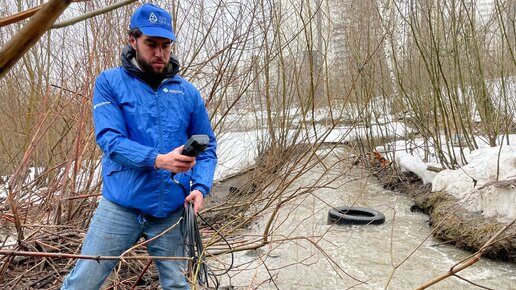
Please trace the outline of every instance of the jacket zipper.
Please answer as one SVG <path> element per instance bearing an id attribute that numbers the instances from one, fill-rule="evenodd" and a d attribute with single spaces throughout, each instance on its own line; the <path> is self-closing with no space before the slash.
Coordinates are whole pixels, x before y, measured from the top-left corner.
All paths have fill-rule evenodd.
<path id="1" fill-rule="evenodd" d="M 161 115 L 160 104 L 158 96 L 158 91 L 159 93 L 160 85 L 157 90 L 154 93 L 157 107 L 158 115 L 159 138 L 159 152 L 162 152 L 163 139 L 162 132 Z M 164 192 L 164 187 L 163 172 L 164 171 L 160 170 L 160 184 L 159 205 L 159 212 L 161 215 L 162 209 L 162 199 Z"/>
<path id="2" fill-rule="evenodd" d="M 135 75 L 132 75 L 138 79 L 147 86 L 150 90 L 154 91 L 154 94 L 156 102 L 158 114 L 159 139 L 159 152 L 162 152 L 163 139 L 162 130 L 161 117 L 160 104 L 158 96 L 158 92 L 159 92 L 163 84 L 170 82 L 174 82 L 175 81 L 171 79 L 173 78 L 165 79 L 164 79 L 155 91 L 144 81 L 139 77 Z M 162 200 L 164 195 L 164 176 L 162 171 L 160 170 L 160 188 L 159 201 L 158 199 L 159 205 L 159 214 L 161 214 L 163 206 Z"/>

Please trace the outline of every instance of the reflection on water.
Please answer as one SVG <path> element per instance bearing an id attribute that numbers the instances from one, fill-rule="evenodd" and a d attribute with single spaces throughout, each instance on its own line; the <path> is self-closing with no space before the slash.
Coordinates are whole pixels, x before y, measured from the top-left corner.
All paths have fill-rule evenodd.
<path id="1" fill-rule="evenodd" d="M 431 237 L 427 215 L 410 212 L 411 199 L 403 195 L 384 190 L 374 177 L 367 178 L 368 173 L 356 169 L 350 174 L 346 174 L 331 184 L 338 189 L 322 189 L 315 191 L 312 195 L 297 201 L 284 208 L 276 226 L 276 236 L 273 240 L 281 241 L 288 236 L 292 241 L 275 243 L 254 253 L 236 253 L 235 268 L 230 277 L 221 277 L 221 285 L 231 285 L 237 289 L 386 289 L 413 289 L 438 276 L 442 275 L 455 264 L 471 254 L 445 244 Z M 471 267 L 459 273 L 463 280 L 453 277 L 436 284 L 428 289 L 479 289 L 465 280 L 493 289 L 516 289 L 516 265 L 483 259 Z M 373 208 L 385 214 L 386 222 L 381 225 L 351 226 L 327 225 L 327 214 L 330 206 L 339 206 L 352 204 Z M 295 188 L 310 183 L 310 178 L 305 178 L 291 186 Z M 317 168 L 309 175 L 314 179 L 320 176 Z M 259 228 L 250 234 L 262 234 Z M 344 168 L 339 172 L 333 174 L 342 174 Z M 308 237 L 317 247 L 308 241 Z"/>

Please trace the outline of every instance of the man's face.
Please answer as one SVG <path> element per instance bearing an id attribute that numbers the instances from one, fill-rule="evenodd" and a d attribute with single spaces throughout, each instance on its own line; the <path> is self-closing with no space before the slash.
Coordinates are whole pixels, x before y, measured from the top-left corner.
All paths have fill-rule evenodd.
<path id="1" fill-rule="evenodd" d="M 136 60 L 144 72 L 156 75 L 163 75 L 166 67 L 170 59 L 171 51 L 171 40 L 166 38 L 158 37 L 152 37 L 143 35 L 137 38 L 130 37 L 129 41 L 136 52 Z"/>

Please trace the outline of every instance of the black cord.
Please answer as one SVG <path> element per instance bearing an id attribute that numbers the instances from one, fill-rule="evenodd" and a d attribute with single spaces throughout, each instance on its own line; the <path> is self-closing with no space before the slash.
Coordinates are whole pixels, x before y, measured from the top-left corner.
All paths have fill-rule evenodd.
<path id="1" fill-rule="evenodd" d="M 199 218 L 220 236 L 224 241 L 228 247 L 229 251 L 231 254 L 231 263 L 227 270 L 220 274 L 215 274 L 207 265 L 203 256 L 203 245 L 196 217 L 194 212 L 193 203 L 189 203 L 186 208 L 184 213 L 185 227 L 185 232 L 182 234 L 186 245 L 187 256 L 192 258 L 192 271 L 198 270 L 197 277 L 198 283 L 203 286 L 209 287 L 209 277 L 211 277 L 215 284 L 215 289 L 218 289 L 219 283 L 217 277 L 226 274 L 232 269 L 234 261 L 234 255 L 231 250 L 231 246 L 224 236 L 217 230 L 198 213 Z M 175 184 L 177 184 L 183 190 L 185 197 L 188 195 L 185 186 L 175 179 L 175 173 L 171 173 L 171 177 Z"/>
<path id="2" fill-rule="evenodd" d="M 207 221 L 199 214 L 198 213 L 198 217 L 214 231 L 218 234 L 220 238 L 224 241 L 228 248 L 228 251 L 231 255 L 231 262 L 228 268 L 223 272 L 219 274 L 215 274 L 212 270 L 212 275 L 217 277 L 220 276 L 227 274 L 232 268 L 234 263 L 234 254 L 233 252 L 230 244 L 224 236 Z"/>
<path id="3" fill-rule="evenodd" d="M 192 202 L 186 206 L 184 217 L 185 216 L 186 227 L 185 228 L 185 239 L 187 255 L 192 258 L 192 271 L 198 271 L 197 276 L 198 284 L 209 287 L 208 274 L 208 268 L 205 262 L 203 255 L 203 247 L 201 237 L 199 231 L 198 225 L 196 220 Z M 218 288 L 218 280 L 216 283 L 216 288 Z"/>

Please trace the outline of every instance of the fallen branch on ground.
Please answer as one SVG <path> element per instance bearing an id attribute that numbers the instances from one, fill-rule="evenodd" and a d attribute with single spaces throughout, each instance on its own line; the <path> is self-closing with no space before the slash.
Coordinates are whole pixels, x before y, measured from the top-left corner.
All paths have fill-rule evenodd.
<path id="1" fill-rule="evenodd" d="M 96 261 L 105 260 L 145 260 L 149 259 L 158 260 L 191 260 L 191 258 L 185 257 L 154 256 L 101 256 L 83 255 L 60 253 L 34 252 L 28 251 L 16 251 L 0 250 L 0 255 L 9 256 L 26 256 L 48 258 L 62 258 L 83 259 L 98 260 Z"/>

